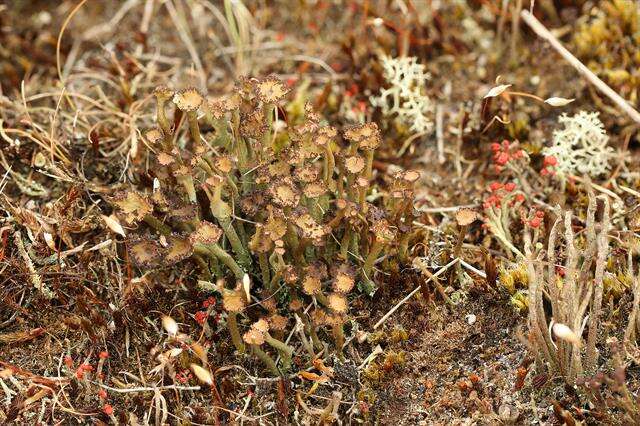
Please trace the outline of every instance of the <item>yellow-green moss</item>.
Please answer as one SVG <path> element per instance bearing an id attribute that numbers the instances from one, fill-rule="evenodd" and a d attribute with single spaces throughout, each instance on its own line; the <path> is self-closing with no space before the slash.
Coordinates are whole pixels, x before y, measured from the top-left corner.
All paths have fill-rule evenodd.
<path id="1" fill-rule="evenodd" d="M 529 281 L 525 263 L 521 262 L 514 265 L 514 266 L 507 268 L 501 266 L 499 270 L 499 284 L 512 296 L 520 289 L 524 289 L 528 287 L 528 283 Z"/>
<path id="2" fill-rule="evenodd" d="M 581 18 L 573 40 L 577 54 L 593 70 L 624 96 L 628 98 L 634 103 L 637 99 L 637 91 L 640 84 L 640 51 L 636 48 L 640 42 L 640 13 L 637 2 L 629 0 L 609 0 L 602 2 Z"/>
<path id="3" fill-rule="evenodd" d="M 406 353 L 403 351 L 386 351 L 381 361 L 376 360 L 370 363 L 368 367 L 364 370 L 363 375 L 365 379 L 371 382 L 378 382 L 389 376 L 389 373 L 401 370 L 406 364 Z"/>
<path id="4" fill-rule="evenodd" d="M 408 333 L 402 326 L 398 326 L 389 332 L 383 331 L 379 331 L 369 334 L 367 339 L 370 344 L 374 346 L 380 344 L 395 344 L 403 342 L 409 339 Z"/>
<path id="5" fill-rule="evenodd" d="M 519 311 L 522 312 L 526 312 L 528 309 L 528 298 L 527 296 L 524 292 L 520 291 L 515 292 L 510 299 L 510 303 Z"/>
<path id="6" fill-rule="evenodd" d="M 606 273 L 603 280 L 604 300 L 608 300 L 612 298 L 615 300 L 619 299 L 625 292 L 631 288 L 633 277 L 626 271 L 620 271 L 615 274 L 610 273 Z"/>
<path id="7" fill-rule="evenodd" d="M 407 332 L 404 328 L 400 327 L 397 327 L 393 329 L 389 335 L 388 342 L 394 344 L 395 344 L 406 341 L 409 337 Z"/>

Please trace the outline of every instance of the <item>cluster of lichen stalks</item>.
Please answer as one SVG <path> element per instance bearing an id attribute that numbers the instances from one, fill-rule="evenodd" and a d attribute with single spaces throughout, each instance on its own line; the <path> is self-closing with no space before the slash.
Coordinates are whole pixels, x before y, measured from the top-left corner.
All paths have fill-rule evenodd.
<path id="1" fill-rule="evenodd" d="M 343 327 L 348 320 L 348 295 L 357 283 L 371 287 L 376 261 L 394 254 L 406 259 L 413 218 L 413 185 L 420 175 L 414 171 L 400 172 L 393 176 L 387 192 L 371 197 L 374 152 L 382 141 L 376 124 L 357 125 L 344 130 L 344 141 L 333 127 L 321 124 L 321 118 L 307 106 L 302 117 L 283 118 L 279 105 L 288 94 L 288 88 L 279 80 L 270 77 L 263 79 L 241 79 L 232 94 L 216 99 L 205 99 L 198 90 L 191 88 L 176 92 L 162 86 L 155 90 L 158 126 L 145 132 L 146 142 L 155 159 L 153 191 L 149 194 L 126 192 L 116 195 L 112 201 L 118 208 L 121 219 L 129 223 L 145 221 L 152 233 L 129 242 L 129 253 L 140 268 L 167 267 L 190 257 L 199 265 L 203 282 L 217 281 L 217 290 L 221 293 L 229 332 L 238 351 L 245 351 L 247 345 L 275 374 L 278 370 L 264 343 L 279 353 L 284 369 L 290 364 L 293 348 L 283 342 L 287 327 L 295 327 L 301 344 L 312 359 L 327 349 L 322 339 L 326 329 L 333 338 L 338 354 L 345 342 Z M 259 320 L 249 327 L 241 318 L 249 306 L 259 310 Z M 235 286 L 228 286 L 219 278 L 234 276 Z M 176 107 L 172 119 L 167 112 L 173 103 Z"/>

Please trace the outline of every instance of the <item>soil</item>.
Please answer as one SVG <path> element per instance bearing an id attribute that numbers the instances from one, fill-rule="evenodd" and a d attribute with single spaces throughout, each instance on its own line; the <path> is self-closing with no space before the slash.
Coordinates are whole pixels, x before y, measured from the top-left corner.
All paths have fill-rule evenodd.
<path id="1" fill-rule="evenodd" d="M 225 328 L 219 324 L 224 312 L 217 299 L 203 329 L 193 317 L 211 294 L 198 286 L 198 265 L 194 260 L 147 275 L 134 267 L 123 244 L 114 249 L 99 248 L 55 260 L 41 236 L 28 236 L 28 227 L 0 221 L 0 424 L 216 424 L 286 424 L 331 424 L 325 412 L 337 401 L 335 424 L 419 425 L 570 424 L 624 421 L 617 407 L 606 418 L 579 388 L 571 387 L 533 359 L 527 334 L 527 312 L 517 308 L 503 287 L 482 276 L 490 264 L 510 264 L 514 257 L 494 242 L 481 222 L 469 226 L 460 257 L 483 274 L 455 264 L 435 285 L 416 269 L 385 258 L 376 276 L 377 291 L 370 297 L 359 291 L 353 298 L 344 354 L 325 353 L 324 365 L 333 369 L 329 380 L 318 379 L 323 369 L 294 358 L 294 365 L 316 377 L 292 373 L 270 378 L 257 358 L 237 353 Z M 36 135 L 46 142 L 46 134 L 64 134 L 72 178 L 60 170 L 49 170 L 56 180 L 32 172 L 36 151 L 8 151 L 2 159 L 33 182 L 43 182 L 49 195 L 33 195 L 16 184 L 14 174 L 7 187 L 0 183 L 1 207 L 25 224 L 37 222 L 62 203 L 68 249 L 83 243 L 90 248 L 110 237 L 96 214 L 112 214 L 103 200 L 127 184 L 152 187 L 152 172 L 134 176 L 128 162 L 143 170 L 144 160 L 131 160 L 119 144 L 126 135 L 118 112 L 148 125 L 152 122 L 151 89 L 160 80 L 198 82 L 199 72 L 180 33 L 159 30 L 164 26 L 175 29 L 169 15 L 176 14 L 193 24 L 208 10 L 198 1 L 175 1 L 179 8 L 151 21 L 149 33 L 127 33 L 103 27 L 99 37 L 75 42 L 114 16 L 122 2 L 103 1 L 93 9 L 82 7 L 57 47 L 57 37 L 78 2 L 16 2 L 15 6 L 0 5 L 0 106 L 5 129 L 27 129 L 0 140 L 3 151 L 12 138 Z M 605 103 L 601 117 L 609 133 L 610 144 L 629 158 L 616 160 L 615 171 L 638 164 L 636 127 L 593 91 L 582 77 L 523 26 L 518 32 L 516 56 L 505 54 L 498 61 L 479 46 L 485 37 L 500 50 L 511 41 L 509 31 L 499 41 L 494 37 L 500 10 L 483 1 L 467 1 L 464 17 L 445 7 L 411 34 L 411 51 L 425 62 L 432 77 L 430 84 L 447 114 L 445 162 L 435 160 L 442 154 L 434 143 L 412 142 L 405 131 L 384 120 L 379 110 L 367 109 L 367 119 L 377 122 L 391 141 L 373 165 L 381 183 L 389 181 L 395 166 L 425 171 L 415 191 L 419 230 L 411 245 L 411 257 L 427 259 L 432 274 L 445 264 L 458 239 L 453 213 L 460 205 L 479 209 L 494 176 L 488 143 L 517 138 L 530 151 L 532 167 L 538 171 L 544 159 L 540 152 L 562 112 L 515 95 L 484 102 L 481 97 L 499 81 L 513 83 L 518 92 L 575 98 L 572 111 Z M 277 74 L 282 80 L 293 79 L 328 119 L 347 126 L 344 109 L 351 111 L 381 87 L 378 50 L 389 51 L 402 42 L 402 25 L 416 25 L 400 9 L 381 2 L 358 1 L 339 6 L 300 1 L 299 10 L 286 2 L 243 3 L 264 32 L 244 59 L 255 75 Z M 109 78 L 109 84 L 139 84 L 138 104 L 124 96 L 108 104 L 114 114 L 86 138 L 50 125 L 34 109 L 42 129 L 21 106 L 20 83 L 27 80 L 27 97 L 59 90 L 56 48 L 64 58 L 76 58 L 75 71 Z M 202 338 L 217 390 L 173 390 L 165 372 L 150 374 L 167 348 L 187 348 L 165 340 L 159 319 L 165 312 L 174 316 L 185 334 Z M 188 35 L 200 52 L 212 92 L 232 88 L 238 62 L 232 41 L 194 25 Z M 630 287 L 606 300 L 598 348 L 602 359 L 610 359 L 610 337 L 622 340 L 633 303 Z M 543 206 L 584 207 L 583 195 L 571 181 L 565 191 L 550 183 L 540 195 Z M 17 229 L 34 242 L 29 251 L 43 282 L 58 295 L 49 301 L 31 284 L 33 275 L 15 243 Z M 95 376 L 85 380 L 80 370 L 86 362 L 94 369 L 102 351 L 109 351 L 102 373 L 111 379 L 108 401 L 99 396 Z M 635 402 L 640 369 L 629 349 L 625 379 Z M 456 128 L 488 113 L 509 116 L 513 122 L 503 125 L 489 117 L 464 135 L 456 136 Z M 188 368 L 197 357 L 190 353 L 174 365 L 187 387 L 200 385 Z M 116 26 L 138 28 L 145 2 L 138 1 Z M 612 250 L 610 270 L 623 271 L 628 250 L 622 243 Z M 416 287 L 422 288 L 376 330 L 374 324 Z M 570 16 L 579 14 L 584 2 L 553 2 Z M 637 198 L 608 185 L 605 179 L 599 183 L 629 200 L 629 211 L 637 205 Z M 144 68 L 154 51 L 147 46 L 161 46 L 154 52 L 162 57 L 156 70 Z M 462 20 L 482 33 L 473 42 L 466 39 Z M 378 12 L 389 32 L 369 31 Z M 522 223 L 513 225 L 514 243 L 522 247 Z M 346 7 L 361 20 L 363 30 L 343 15 Z M 86 97 L 102 96 L 87 84 Z M 571 30 L 571 22 L 565 18 L 560 29 Z M 602 371 L 613 372 L 614 364 L 603 364 Z M 156 382 L 169 387 L 154 390 Z"/>

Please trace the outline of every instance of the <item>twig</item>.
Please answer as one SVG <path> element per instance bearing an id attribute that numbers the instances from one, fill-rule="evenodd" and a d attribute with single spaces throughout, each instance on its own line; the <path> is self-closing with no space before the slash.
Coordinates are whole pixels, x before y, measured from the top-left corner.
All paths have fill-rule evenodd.
<path id="1" fill-rule="evenodd" d="M 553 48 L 581 74 L 600 91 L 609 98 L 635 121 L 640 124 L 640 113 L 629 104 L 603 81 L 598 77 L 587 67 L 564 47 L 558 39 L 532 14 L 526 10 L 522 10 L 520 14 L 525 23 L 539 36 L 549 42 Z"/>
<path id="2" fill-rule="evenodd" d="M 164 4 L 177 31 L 179 37 L 185 46 L 190 56 L 194 63 L 200 83 L 201 88 L 206 87 L 206 81 L 207 81 L 203 66 L 190 34 L 185 25 L 183 17 L 179 15 L 177 10 L 172 1 L 166 1 Z"/>
<path id="3" fill-rule="evenodd" d="M 486 278 L 486 273 L 483 271 L 478 269 L 461 259 L 460 260 L 460 264 L 467 269 L 468 269 L 478 275 L 483 278 Z"/>
<path id="4" fill-rule="evenodd" d="M 428 132 L 424 131 L 425 132 L 420 132 L 412 135 L 407 138 L 403 143 L 403 144 L 400 149 L 396 155 L 401 158 L 414 141 L 428 134 Z"/>
<path id="5" fill-rule="evenodd" d="M 357 367 L 358 371 L 363 369 L 380 354 L 384 352 L 383 351 L 380 345 L 376 345 L 376 346 L 373 351 L 369 354 L 361 364 L 361 365 Z"/>
<path id="6" fill-rule="evenodd" d="M 314 57 L 307 55 L 293 55 L 282 59 L 286 59 L 295 61 L 311 63 L 315 64 L 319 66 L 326 71 L 332 77 L 336 76 L 337 74 L 325 61 L 319 58 Z"/>
<path id="7" fill-rule="evenodd" d="M 56 65 L 57 69 L 58 77 L 64 87 L 65 78 L 63 78 L 61 66 L 61 57 L 60 53 L 61 47 L 61 41 L 64 34 L 66 28 L 73 17 L 84 4 L 88 0 L 81 0 L 70 13 L 65 20 L 58 35 L 56 46 Z"/>
<path id="8" fill-rule="evenodd" d="M 471 209 L 476 208 L 480 205 L 476 204 L 468 204 L 466 205 L 455 206 L 447 207 L 417 207 L 416 210 L 420 212 L 429 213 L 438 213 L 455 212 L 462 208 L 469 208 Z"/>
<path id="9" fill-rule="evenodd" d="M 514 62 L 517 58 L 517 46 L 519 31 L 518 33 L 519 22 L 518 15 L 518 11 L 522 10 L 522 0 L 516 0 L 516 3 L 513 7 L 512 12 L 512 24 L 510 54 L 510 60 Z"/>
<path id="10" fill-rule="evenodd" d="M 636 197 L 640 198 L 640 192 L 634 190 L 630 188 L 620 184 L 615 185 L 621 190 L 630 194 Z"/>
<path id="11" fill-rule="evenodd" d="M 199 386 L 184 386 L 172 385 L 152 387 L 145 387 L 123 388 L 125 389 L 116 388 L 96 382 L 91 382 L 105 389 L 118 393 L 146 392 L 160 390 L 191 390 L 196 391 L 202 388 Z"/>
<path id="12" fill-rule="evenodd" d="M 115 12 L 110 20 L 99 25 L 92 26 L 81 35 L 83 40 L 95 39 L 113 31 L 118 25 L 130 10 L 137 6 L 140 0 L 128 0 L 123 3 L 119 10 Z"/>
<path id="13" fill-rule="evenodd" d="M 386 313 L 373 327 L 374 330 L 378 328 L 381 325 L 398 309 L 412 297 L 421 289 L 421 286 L 418 286 L 410 293 Z M 442 267 L 435 273 L 425 281 L 425 284 L 441 275 L 452 266 L 458 263 L 459 259 L 457 258 Z"/>

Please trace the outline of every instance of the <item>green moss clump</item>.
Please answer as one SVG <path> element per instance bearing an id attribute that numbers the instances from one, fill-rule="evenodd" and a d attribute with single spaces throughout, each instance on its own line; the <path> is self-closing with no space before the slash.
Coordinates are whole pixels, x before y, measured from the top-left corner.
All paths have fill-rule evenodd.
<path id="1" fill-rule="evenodd" d="M 389 336 L 389 343 L 395 344 L 407 341 L 409 336 L 407 332 L 404 328 L 400 327 L 396 327 L 392 331 Z"/>
<path id="2" fill-rule="evenodd" d="M 627 291 L 632 287 L 633 278 L 628 271 L 620 271 L 616 273 L 605 273 L 603 280 L 604 299 L 608 300 L 612 299 L 617 300 Z"/>
<path id="3" fill-rule="evenodd" d="M 401 326 L 397 326 L 389 332 L 383 331 L 379 331 L 369 334 L 367 341 L 372 345 L 385 344 L 396 344 L 401 343 L 408 340 L 409 336 L 407 331 Z"/>
<path id="4" fill-rule="evenodd" d="M 379 382 L 388 377 L 390 373 L 400 371 L 406 364 L 406 353 L 403 351 L 386 351 L 382 360 L 383 361 L 374 361 L 367 367 L 363 373 L 364 378 L 372 382 Z"/>
<path id="5" fill-rule="evenodd" d="M 628 0 L 610 0 L 602 2 L 581 18 L 576 32 L 573 39 L 577 54 L 591 69 L 623 96 L 633 103 L 637 102 L 640 83 L 640 51 L 636 48 L 640 42 L 640 11 L 636 2 Z"/>
<path id="6" fill-rule="evenodd" d="M 507 268 L 503 266 L 500 266 L 498 280 L 500 286 L 506 290 L 509 295 L 514 296 L 518 290 L 527 289 L 529 281 L 525 263 L 521 262 L 514 265 L 514 266 Z"/>

